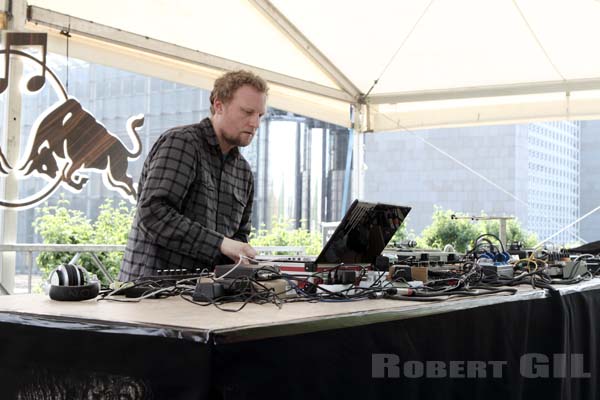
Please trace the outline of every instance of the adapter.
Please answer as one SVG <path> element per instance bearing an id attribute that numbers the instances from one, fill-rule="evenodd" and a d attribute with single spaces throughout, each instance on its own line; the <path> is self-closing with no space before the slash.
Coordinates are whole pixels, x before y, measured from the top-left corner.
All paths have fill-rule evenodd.
<path id="1" fill-rule="evenodd" d="M 198 282 L 193 293 L 192 298 L 195 301 L 211 301 L 225 295 L 224 287 L 221 283 L 217 282 L 209 282 L 198 280 Z"/>

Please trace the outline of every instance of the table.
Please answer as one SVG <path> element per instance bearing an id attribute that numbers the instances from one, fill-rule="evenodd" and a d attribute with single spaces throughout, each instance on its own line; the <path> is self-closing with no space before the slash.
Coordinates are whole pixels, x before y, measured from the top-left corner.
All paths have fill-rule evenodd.
<path id="1" fill-rule="evenodd" d="M 71 303 L 54 302 L 41 295 L 0 296 L 0 398 L 38 399 L 43 398 L 170 399 L 357 398 L 460 399 L 501 398 L 590 399 L 599 397 L 598 381 L 600 357 L 596 337 L 600 320 L 600 278 L 576 285 L 563 287 L 554 293 L 522 286 L 516 295 L 500 294 L 435 303 L 422 303 L 384 299 L 337 303 L 287 303 L 280 309 L 271 304 L 250 304 L 238 313 L 223 312 L 211 306 L 200 307 L 177 297 L 133 303 L 90 301 Z"/>

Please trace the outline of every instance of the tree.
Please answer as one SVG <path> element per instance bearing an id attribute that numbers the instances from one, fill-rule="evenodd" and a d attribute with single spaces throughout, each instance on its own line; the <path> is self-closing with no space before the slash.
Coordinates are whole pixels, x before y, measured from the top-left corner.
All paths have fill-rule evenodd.
<path id="1" fill-rule="evenodd" d="M 440 207 L 436 206 L 432 218 L 432 224 L 425 228 L 422 232 L 421 237 L 417 238 L 417 243 L 418 247 L 427 248 L 437 248 L 442 249 L 445 245 L 450 244 L 459 252 L 465 252 L 466 249 L 479 234 L 477 227 L 468 220 L 454 220 L 450 217 L 456 213 L 451 210 L 444 210 Z"/>
<path id="2" fill-rule="evenodd" d="M 80 211 L 67 208 L 70 204 L 68 200 L 61 198 L 55 206 L 45 206 L 37 210 L 37 215 L 32 224 L 36 233 L 40 234 L 44 243 L 51 244 L 126 244 L 127 236 L 133 220 L 134 209 L 130 207 L 124 202 L 120 202 L 117 207 L 113 207 L 111 199 L 107 199 L 100 207 L 100 214 L 94 223 Z M 40 252 L 36 260 L 42 274 L 43 278 L 47 278 L 50 272 L 60 264 L 69 262 L 76 254 L 71 252 Z M 123 256 L 122 252 L 97 253 L 99 259 L 113 277 L 118 274 Z M 83 253 L 80 258 L 78 263 L 89 272 L 98 276 L 105 283 L 109 283 L 93 262 L 90 255 Z"/>
<path id="3" fill-rule="evenodd" d="M 434 211 L 432 224 L 423 230 L 422 235 L 417 241 L 419 247 L 429 247 L 442 248 L 447 244 L 451 244 L 458 252 L 465 252 L 468 247 L 472 247 L 476 238 L 482 234 L 489 233 L 499 236 L 499 221 L 495 220 L 481 220 L 474 223 L 467 219 L 451 219 L 452 214 L 460 215 L 451 210 L 444 210 L 440 207 L 436 206 Z M 515 220 L 509 220 L 507 224 L 507 242 L 520 241 L 526 247 L 533 247 L 537 241 L 536 236 L 528 232 L 521 227 L 519 221 Z"/>
<path id="4" fill-rule="evenodd" d="M 69 201 L 63 198 L 58 201 L 56 206 L 50 206 L 46 205 L 36 210 L 37 215 L 32 224 L 34 231 L 40 235 L 44 243 L 49 244 L 72 244 L 89 243 L 92 235 L 92 228 L 90 220 L 82 214 L 82 211 L 68 209 Z M 60 264 L 69 262 L 75 253 L 59 252 L 40 252 L 36 260 L 39 267 L 42 273 L 42 277 L 46 279 L 51 270 L 55 268 Z"/>
<path id="5" fill-rule="evenodd" d="M 415 233 L 413 229 L 408 230 L 408 228 L 410 217 L 407 217 L 403 222 L 399 228 L 395 233 L 391 239 L 389 243 L 390 246 L 394 245 L 397 246 L 401 242 L 406 240 L 410 238 L 411 239 L 415 238 Z"/>
<path id="6" fill-rule="evenodd" d="M 93 225 L 93 234 L 91 238 L 91 243 L 96 244 L 116 244 L 123 245 L 127 243 L 128 235 L 132 225 L 135 209 L 124 201 L 120 201 L 117 207 L 113 207 L 113 203 L 111 199 L 106 199 L 104 203 L 100 206 L 100 212 L 96 220 Z M 111 276 L 116 277 L 120 270 L 123 256 L 123 252 L 111 252 L 107 253 L 99 253 L 98 257 L 103 264 L 107 269 Z"/>
<path id="7" fill-rule="evenodd" d="M 318 232 L 312 232 L 305 229 L 291 229 L 294 220 L 279 220 L 273 219 L 271 230 L 261 229 L 257 231 L 253 230 L 250 236 L 250 244 L 253 246 L 302 246 L 306 247 L 305 253 L 316 255 L 321 251 L 322 245 L 322 235 Z"/>
<path id="8" fill-rule="evenodd" d="M 536 235 L 527 231 L 522 228 L 518 219 L 507 220 L 507 243 L 516 242 L 521 242 L 524 247 L 529 248 L 534 247 L 538 240 Z M 489 233 L 499 236 L 499 229 L 500 223 L 496 220 L 485 220 L 479 222 L 480 234 Z"/>

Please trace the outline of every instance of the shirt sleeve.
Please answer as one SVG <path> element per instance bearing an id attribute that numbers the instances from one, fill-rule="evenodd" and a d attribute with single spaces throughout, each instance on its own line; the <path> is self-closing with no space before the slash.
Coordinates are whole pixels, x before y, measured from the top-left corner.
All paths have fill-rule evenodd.
<path id="1" fill-rule="evenodd" d="M 254 195 L 254 183 L 252 173 L 250 173 L 249 178 L 249 192 L 247 201 L 245 206 L 240 224 L 238 231 L 234 234 L 233 239 L 239 241 L 247 243 L 251 230 L 251 220 L 253 203 Z"/>
<path id="2" fill-rule="evenodd" d="M 212 260 L 220 254 L 219 248 L 223 240 L 223 235 L 185 216 L 181 212 L 184 200 L 195 180 L 199 165 L 196 146 L 189 142 L 187 134 L 166 134 L 157 145 L 150 158 L 144 183 L 140 194 L 138 208 L 140 229 L 152 239 L 159 246 L 200 259 Z"/>

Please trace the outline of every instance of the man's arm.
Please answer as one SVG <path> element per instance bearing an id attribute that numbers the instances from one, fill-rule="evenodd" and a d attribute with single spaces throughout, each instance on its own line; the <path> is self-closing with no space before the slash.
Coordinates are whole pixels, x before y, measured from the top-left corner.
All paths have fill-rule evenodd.
<path id="1" fill-rule="evenodd" d="M 240 255 L 253 258 L 257 255 L 257 252 L 247 243 L 251 229 L 251 221 L 254 193 L 254 183 L 252 174 L 250 173 L 249 187 L 248 196 L 239 227 L 232 239 L 224 238 L 221 247 L 221 252 L 231 259 L 237 262 Z"/>
<path id="2" fill-rule="evenodd" d="M 250 177 L 248 196 L 239 227 L 235 234 L 233 235 L 233 239 L 239 241 L 244 242 L 248 242 L 251 229 L 251 222 L 254 194 L 254 183 L 252 175 Z"/>
<path id="3" fill-rule="evenodd" d="M 139 221 L 139 228 L 161 246 L 197 258 L 212 260 L 218 256 L 220 247 L 224 236 L 207 228 L 198 222 L 190 219 L 182 214 L 183 202 L 189 190 L 196 178 L 196 174 L 199 164 L 196 148 L 187 138 L 186 134 L 168 134 L 161 138 L 161 142 L 151 156 L 146 172 L 146 178 L 140 196 L 138 205 Z"/>

